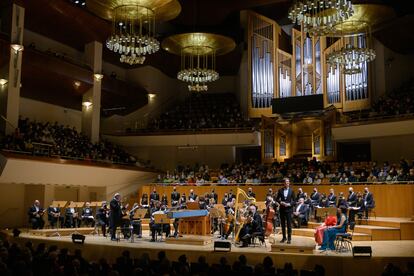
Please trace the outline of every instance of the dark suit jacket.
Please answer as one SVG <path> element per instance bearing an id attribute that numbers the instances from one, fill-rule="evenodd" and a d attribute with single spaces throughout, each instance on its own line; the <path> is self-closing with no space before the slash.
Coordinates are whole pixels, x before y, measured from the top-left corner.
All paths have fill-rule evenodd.
<path id="1" fill-rule="evenodd" d="M 293 191 L 292 188 L 289 187 L 288 193 L 286 199 L 284 196 L 284 188 L 279 189 L 276 199 L 277 202 L 282 203 L 280 202 L 290 203 L 290 206 L 286 207 L 282 205 L 280 205 L 280 211 L 283 212 L 292 212 L 293 210 L 293 206 L 295 202 L 295 196 Z"/>
<path id="2" fill-rule="evenodd" d="M 33 205 L 29 208 L 28 212 L 29 220 L 30 222 L 30 219 L 35 218 L 37 217 L 32 213 L 34 213 L 36 212 L 36 207 Z M 43 210 L 43 208 L 39 207 L 39 212 L 42 212 Z"/>
<path id="3" fill-rule="evenodd" d="M 179 194 L 176 190 L 175 192 L 172 192 L 171 195 L 171 201 L 176 201 L 178 202 L 181 196 L 180 193 Z"/>
<path id="4" fill-rule="evenodd" d="M 321 194 L 318 192 L 314 193 L 316 192 L 313 192 L 310 197 L 312 201 L 316 201 L 319 202 L 321 198 Z"/>
<path id="5" fill-rule="evenodd" d="M 263 222 L 261 216 L 256 212 L 253 217 L 252 224 L 252 228 L 254 234 L 256 232 L 263 233 Z"/>
<path id="6" fill-rule="evenodd" d="M 366 206 L 368 206 L 372 208 L 375 204 L 374 202 L 373 195 L 370 191 L 368 194 L 364 194 L 364 202 L 366 202 Z"/>
<path id="7" fill-rule="evenodd" d="M 305 216 L 307 215 L 307 211 L 308 207 L 307 208 L 306 204 L 302 204 L 299 209 L 299 213 L 302 215 L 306 215 Z M 297 205 L 294 209 L 295 213 L 297 208 L 297 207 Z"/>
<path id="8" fill-rule="evenodd" d="M 357 198 L 357 194 L 354 192 L 351 194 L 349 194 L 347 200 L 349 207 L 355 207 L 356 205 Z"/>
<path id="9" fill-rule="evenodd" d="M 119 223 L 120 220 L 121 222 L 122 213 L 120 204 L 115 198 L 110 201 L 110 221 L 111 225 L 114 225 Z"/>
<path id="10" fill-rule="evenodd" d="M 52 212 L 54 213 L 58 213 L 60 212 L 60 208 L 56 207 L 57 208 L 49 207 L 48 206 L 47 212 L 48 216 L 48 220 L 50 221 L 54 219 L 58 219 L 57 218 L 52 216 Z"/>
<path id="11" fill-rule="evenodd" d="M 150 196 L 150 202 L 153 201 L 159 201 L 160 198 L 158 193 L 151 193 Z"/>
<path id="12" fill-rule="evenodd" d="M 336 195 L 333 195 L 329 194 L 328 197 L 328 201 L 333 202 L 335 202 L 332 204 L 336 205 L 336 201 L 337 199 Z"/>

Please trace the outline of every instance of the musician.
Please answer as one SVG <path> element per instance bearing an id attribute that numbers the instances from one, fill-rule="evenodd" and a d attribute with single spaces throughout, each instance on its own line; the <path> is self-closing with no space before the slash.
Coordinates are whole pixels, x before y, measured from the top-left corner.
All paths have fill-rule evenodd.
<path id="1" fill-rule="evenodd" d="M 95 223 L 95 220 L 93 215 L 93 211 L 91 207 L 89 202 L 86 202 L 85 207 L 83 208 L 81 217 L 83 224 L 89 226 L 94 227 Z"/>
<path id="2" fill-rule="evenodd" d="M 216 192 L 215 194 L 215 190 L 214 187 L 211 191 L 210 196 L 211 199 L 212 197 L 217 204 L 218 201 L 218 196 Z"/>
<path id="3" fill-rule="evenodd" d="M 226 216 L 225 220 L 221 221 L 220 226 L 221 239 L 223 239 L 223 240 L 228 238 L 234 230 L 234 220 L 235 214 L 234 203 L 229 201 L 225 207 L 225 214 Z M 228 228 L 224 226 L 227 224 Z"/>
<path id="4" fill-rule="evenodd" d="M 48 218 L 49 223 L 52 228 L 56 228 L 54 227 L 58 224 L 59 222 L 61 227 L 63 224 L 64 219 L 60 214 L 60 209 L 59 207 L 55 207 L 49 206 L 47 210 Z"/>
<path id="5" fill-rule="evenodd" d="M 329 206 L 336 206 L 337 197 L 336 196 L 334 192 L 334 189 L 331 188 L 329 191 L 331 192 L 329 193 L 328 198 Z"/>
<path id="6" fill-rule="evenodd" d="M 140 205 L 139 207 L 138 203 L 134 203 L 133 207 L 129 213 L 130 223 L 133 228 L 133 234 L 137 235 L 139 237 L 137 238 L 142 238 L 142 226 L 141 219 L 139 218 L 135 218 L 134 216 L 137 209 L 139 209 Z"/>
<path id="7" fill-rule="evenodd" d="M 150 206 L 152 207 L 154 206 L 156 201 L 159 201 L 160 198 L 158 193 L 157 192 L 155 187 L 154 186 L 153 191 L 150 195 Z"/>
<path id="8" fill-rule="evenodd" d="M 293 213 L 293 217 L 292 219 L 294 224 L 296 228 L 300 228 L 302 224 L 305 224 L 306 225 L 308 221 L 308 208 L 306 204 L 304 202 L 304 198 L 299 198 L 299 200 L 298 204 L 295 208 L 295 210 Z"/>
<path id="9" fill-rule="evenodd" d="M 177 207 L 179 203 L 180 197 L 180 193 L 176 191 L 176 187 L 174 185 L 173 190 L 173 192 L 171 194 L 171 206 L 173 207 Z"/>
<path id="10" fill-rule="evenodd" d="M 129 207 L 129 203 L 126 203 L 124 206 L 121 202 L 121 219 L 120 228 L 125 239 L 129 239 L 131 235 L 130 228 L 130 218 L 128 209 Z"/>
<path id="11" fill-rule="evenodd" d="M 298 187 L 298 192 L 296 196 L 296 202 L 300 202 L 299 201 L 300 198 L 304 198 L 305 196 L 305 195 L 301 187 L 299 189 Z"/>
<path id="12" fill-rule="evenodd" d="M 199 207 L 199 209 L 207 209 L 207 203 L 204 196 L 200 196 L 198 199 Z"/>
<path id="13" fill-rule="evenodd" d="M 339 209 L 339 206 L 346 206 L 348 209 L 348 203 L 344 196 L 343 192 L 340 192 L 338 197 L 337 206 Z"/>
<path id="14" fill-rule="evenodd" d="M 197 193 L 196 195 L 193 189 L 191 189 L 189 194 L 188 199 L 189 202 L 193 202 L 196 201 L 197 197 Z"/>
<path id="15" fill-rule="evenodd" d="M 257 195 L 253 192 L 251 187 L 248 188 L 248 194 L 247 192 L 248 197 L 250 197 L 255 198 L 256 196 Z"/>
<path id="16" fill-rule="evenodd" d="M 240 232 L 240 236 L 241 236 L 240 240 L 242 241 L 242 247 L 247 247 L 251 242 L 252 235 L 255 235 L 261 237 L 261 241 L 264 242 L 263 233 L 263 222 L 261 216 L 258 214 L 257 209 L 255 205 L 251 204 L 249 207 L 248 212 L 248 216 Z"/>
<path id="17" fill-rule="evenodd" d="M 270 195 L 273 199 L 274 198 L 274 194 L 272 188 L 269 188 L 267 193 L 266 196 L 266 200 Z"/>
<path id="18" fill-rule="evenodd" d="M 233 201 L 231 200 L 236 199 L 236 195 L 233 194 L 233 190 L 231 188 L 228 194 L 228 201 Z"/>
<path id="19" fill-rule="evenodd" d="M 162 198 L 161 199 L 161 204 L 167 207 L 168 205 L 168 199 L 166 195 L 167 194 L 163 194 Z"/>
<path id="20" fill-rule="evenodd" d="M 79 217 L 78 211 L 73 207 L 67 207 L 65 211 L 65 227 L 68 228 L 76 228 L 80 226 L 80 223 L 81 221 Z M 70 206 L 73 202 L 74 201 L 70 201 L 68 206 Z"/>
<path id="21" fill-rule="evenodd" d="M 32 229 L 43 229 L 45 223 L 42 217 L 44 213 L 44 209 L 40 206 L 40 202 L 39 200 L 35 200 L 33 205 L 29 208 L 28 213 L 29 218 L 29 222 L 32 226 Z"/>
<path id="22" fill-rule="evenodd" d="M 157 230 L 158 233 L 165 232 L 167 236 L 168 237 L 170 233 L 170 224 L 156 224 L 155 221 L 154 215 L 161 214 L 165 214 L 165 210 L 166 210 L 164 206 L 161 206 L 160 202 L 156 202 L 154 207 L 151 210 L 151 218 L 149 226 L 150 226 L 151 232 L 151 242 L 155 242 L 155 238 L 156 232 Z"/>
<path id="23" fill-rule="evenodd" d="M 111 241 L 117 241 L 116 236 L 116 231 L 117 227 L 121 224 L 121 220 L 122 216 L 120 200 L 121 199 L 121 195 L 119 193 L 115 193 L 114 197 L 110 202 L 110 210 L 109 223 L 111 235 Z"/>
<path id="24" fill-rule="evenodd" d="M 97 210 L 97 212 L 96 216 L 98 225 L 100 225 L 104 237 L 106 237 L 106 228 L 108 224 L 109 211 L 107 208 L 107 204 L 104 200 L 104 202 L 102 202 L 102 206 Z"/>
<path id="25" fill-rule="evenodd" d="M 228 198 L 228 194 L 226 193 L 225 192 L 221 203 L 223 206 L 227 206 Z"/>
<path id="26" fill-rule="evenodd" d="M 182 193 L 181 197 L 179 201 L 179 208 L 181 209 L 185 209 L 187 208 L 186 205 L 187 198 L 185 193 Z"/>
<path id="27" fill-rule="evenodd" d="M 346 206 L 341 206 L 338 208 L 337 217 L 338 217 L 336 226 L 328 226 L 328 227 L 324 232 L 323 239 L 323 243 L 319 250 L 335 250 L 335 247 L 334 242 L 336 238 L 336 234 L 340 233 L 344 233 L 346 232 L 347 224 L 346 209 L 347 211 Z"/>
<path id="28" fill-rule="evenodd" d="M 278 191 L 276 199 L 280 205 L 280 213 L 281 225 L 283 237 L 280 242 L 283 243 L 286 241 L 286 227 L 288 232 L 287 241 L 288 245 L 291 243 L 292 223 L 292 214 L 295 196 L 293 191 L 290 187 L 290 181 L 287 177 L 284 184 L 284 188 L 282 188 Z"/>
<path id="29" fill-rule="evenodd" d="M 149 202 L 148 195 L 147 193 L 143 193 L 143 195 L 142 195 L 140 204 L 142 208 L 148 208 L 149 206 Z"/>
<path id="30" fill-rule="evenodd" d="M 375 203 L 373 195 L 369 190 L 368 187 L 365 187 L 364 190 L 364 197 L 363 195 L 364 204 L 365 218 L 368 219 L 368 216 L 369 210 L 375 208 Z"/>
<path id="31" fill-rule="evenodd" d="M 350 224 L 355 222 L 355 214 L 358 212 L 352 208 L 355 208 L 356 206 L 357 198 L 357 194 L 354 192 L 352 187 L 349 187 L 349 194 L 347 200 L 349 211 L 349 222 Z"/>

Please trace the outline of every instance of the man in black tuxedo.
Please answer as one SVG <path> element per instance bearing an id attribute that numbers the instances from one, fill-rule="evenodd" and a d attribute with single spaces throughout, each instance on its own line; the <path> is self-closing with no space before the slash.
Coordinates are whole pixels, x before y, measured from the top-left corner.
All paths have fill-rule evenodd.
<path id="1" fill-rule="evenodd" d="M 39 200 L 35 200 L 33 205 L 29 208 L 28 213 L 29 219 L 29 223 L 31 223 L 32 227 L 32 229 L 43 229 L 45 223 L 42 217 L 44 213 L 44 209 L 40 206 L 40 204 Z"/>
<path id="2" fill-rule="evenodd" d="M 211 191 L 210 198 L 213 198 L 215 203 L 217 204 L 218 202 L 218 196 L 216 192 L 215 194 L 215 190 L 214 187 Z"/>
<path id="3" fill-rule="evenodd" d="M 121 206 L 120 202 L 121 196 L 119 193 L 115 193 L 114 197 L 110 202 L 110 223 L 111 239 L 112 241 L 116 241 L 116 229 L 121 223 L 122 214 L 121 210 Z"/>
<path id="4" fill-rule="evenodd" d="M 349 190 L 349 194 L 347 199 L 348 207 L 350 208 L 349 211 L 349 217 L 348 222 L 350 223 L 354 223 L 355 221 L 355 215 L 357 212 L 357 210 L 354 210 L 351 208 L 355 208 L 357 204 L 357 194 L 354 192 L 352 187 L 350 187 Z"/>
<path id="5" fill-rule="evenodd" d="M 369 190 L 368 187 L 365 187 L 364 190 L 364 197 L 363 195 L 364 204 L 365 218 L 368 219 L 369 208 L 370 209 L 376 208 L 375 207 L 375 203 L 373 195 Z"/>
<path id="6" fill-rule="evenodd" d="M 155 203 L 156 202 L 160 200 L 160 197 L 156 190 L 156 188 L 153 188 L 153 192 L 150 195 L 150 206 L 153 207 L 154 207 Z"/>
<path id="7" fill-rule="evenodd" d="M 293 207 L 295 200 L 295 196 L 293 191 L 290 187 L 290 181 L 287 177 L 284 184 L 284 188 L 279 189 L 277 195 L 276 200 L 280 205 L 280 215 L 283 238 L 280 242 L 283 243 L 286 241 L 286 227 L 288 232 L 287 243 L 289 244 L 291 243 L 292 223 L 292 215 Z"/>
<path id="8" fill-rule="evenodd" d="M 176 187 L 174 185 L 173 190 L 173 192 L 171 194 L 171 206 L 173 207 L 177 207 L 181 196 L 179 192 L 176 191 Z"/>
<path id="9" fill-rule="evenodd" d="M 241 247 L 247 247 L 251 242 L 253 235 L 260 237 L 261 241 L 264 242 L 263 233 L 263 222 L 261 216 L 258 214 L 256 206 L 252 203 L 249 207 L 248 212 L 248 217 L 239 234 L 241 238 L 240 239 L 242 243 Z"/>

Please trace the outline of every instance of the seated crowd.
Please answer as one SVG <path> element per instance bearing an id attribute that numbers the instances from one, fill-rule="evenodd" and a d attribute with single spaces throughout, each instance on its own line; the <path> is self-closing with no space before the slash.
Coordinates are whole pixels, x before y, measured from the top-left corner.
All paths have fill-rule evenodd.
<path id="1" fill-rule="evenodd" d="M 117 163 L 144 166 L 134 157 L 126 152 L 118 146 L 107 141 L 102 140 L 98 143 L 92 143 L 88 137 L 77 131 L 74 127 L 64 126 L 57 123 L 43 123 L 26 119 L 19 119 L 19 126 L 15 134 L 5 136 L 1 141 L 1 149 L 21 152 L 25 152 L 36 155 L 47 155 L 53 157 L 65 158 L 92 161 L 100 161 L 108 163 Z"/>
<path id="2" fill-rule="evenodd" d="M 414 161 L 408 161 L 403 159 L 397 164 L 390 164 L 386 161 L 382 166 L 374 162 L 355 162 L 351 163 L 337 162 L 321 162 L 315 159 L 299 163 L 280 163 L 276 162 L 269 166 L 262 165 L 254 162 L 242 164 L 223 164 L 218 170 L 211 170 L 208 165 L 182 166 L 178 166 L 174 172 L 167 171 L 165 175 L 159 175 L 155 181 L 157 183 L 172 183 L 176 184 L 183 183 L 201 185 L 208 183 L 214 183 L 225 184 L 232 183 L 236 184 L 247 183 L 251 184 L 268 183 L 282 183 L 284 178 L 288 178 L 294 183 L 312 184 L 317 185 L 323 183 L 340 183 L 342 184 L 360 182 L 364 183 L 387 182 L 414 181 Z"/>
<path id="3" fill-rule="evenodd" d="M 0 241 L 0 275 L 114 275 L 232 275 L 300 275 L 316 275 L 320 276 L 325 275 L 324 267 L 320 265 L 316 265 L 313 270 L 303 270 L 299 271 L 293 268 L 292 263 L 287 263 L 281 268 L 276 268 L 272 257 L 268 256 L 264 258 L 262 263 L 258 263 L 255 265 L 250 265 L 245 255 L 240 255 L 233 264 L 229 264 L 227 257 L 221 257 L 219 263 L 208 264 L 205 256 L 200 256 L 196 262 L 190 262 L 185 254 L 178 257 L 177 261 L 170 261 L 164 251 L 158 252 L 157 259 L 151 259 L 147 253 L 143 253 L 140 257 L 134 256 L 127 250 L 123 251 L 113 264 L 104 258 L 97 260 L 87 260 L 83 255 L 81 249 L 77 249 L 73 252 L 66 248 L 59 248 L 54 245 L 48 247 L 42 242 L 35 248 L 32 243 L 28 242 L 23 246 L 5 241 Z"/>
<path id="4" fill-rule="evenodd" d="M 149 124 L 148 129 L 153 130 L 169 130 L 174 129 L 181 130 L 219 128 L 244 128 L 252 126 L 251 122 L 245 120 L 236 99 L 234 94 L 230 93 L 210 94 L 211 93 L 205 94 L 193 93 L 181 104 L 176 106 L 172 109 L 162 114 L 159 118 L 155 119 Z"/>

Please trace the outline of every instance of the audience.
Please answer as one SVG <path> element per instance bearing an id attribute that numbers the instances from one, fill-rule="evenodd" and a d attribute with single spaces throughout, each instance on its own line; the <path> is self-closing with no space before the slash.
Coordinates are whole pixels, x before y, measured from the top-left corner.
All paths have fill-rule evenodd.
<path id="1" fill-rule="evenodd" d="M 73 127 L 59 125 L 56 121 L 54 124 L 48 123 L 43 123 L 20 118 L 18 131 L 13 135 L 6 135 L 1 141 L 1 148 L 5 150 L 19 151 L 37 155 L 48 155 L 54 157 L 92 161 L 100 161 L 110 163 L 117 163 L 144 166 L 137 159 L 123 150 L 118 146 L 106 141 L 102 141 L 98 143 L 92 143 L 88 137 L 79 132 Z"/>
<path id="2" fill-rule="evenodd" d="M 252 125 L 249 121 L 245 120 L 242 114 L 237 100 L 234 95 L 230 93 L 209 94 L 201 94 L 193 93 L 183 103 L 164 113 L 158 118 L 153 120 L 148 127 L 149 130 L 190 130 L 197 129 L 220 128 L 245 128 L 252 127 Z"/>
<path id="3" fill-rule="evenodd" d="M 237 164 L 222 164 L 219 169 L 211 170 L 208 165 L 178 166 L 174 172 L 167 171 L 165 175 L 159 175 L 155 181 L 158 183 L 184 183 L 196 185 L 201 185 L 210 183 L 227 184 L 250 183 L 254 184 L 263 183 L 281 183 L 286 176 L 294 183 L 299 183 L 317 185 L 322 183 L 338 183 L 345 184 L 349 183 L 366 182 L 370 183 L 381 182 L 387 182 L 414 181 L 414 160 L 408 161 L 403 159 L 397 164 L 391 164 L 384 162 L 382 166 L 374 162 L 355 162 L 351 163 L 337 162 L 321 162 L 313 159 L 299 163 L 280 163 L 276 162 L 268 166 L 253 162 Z"/>

